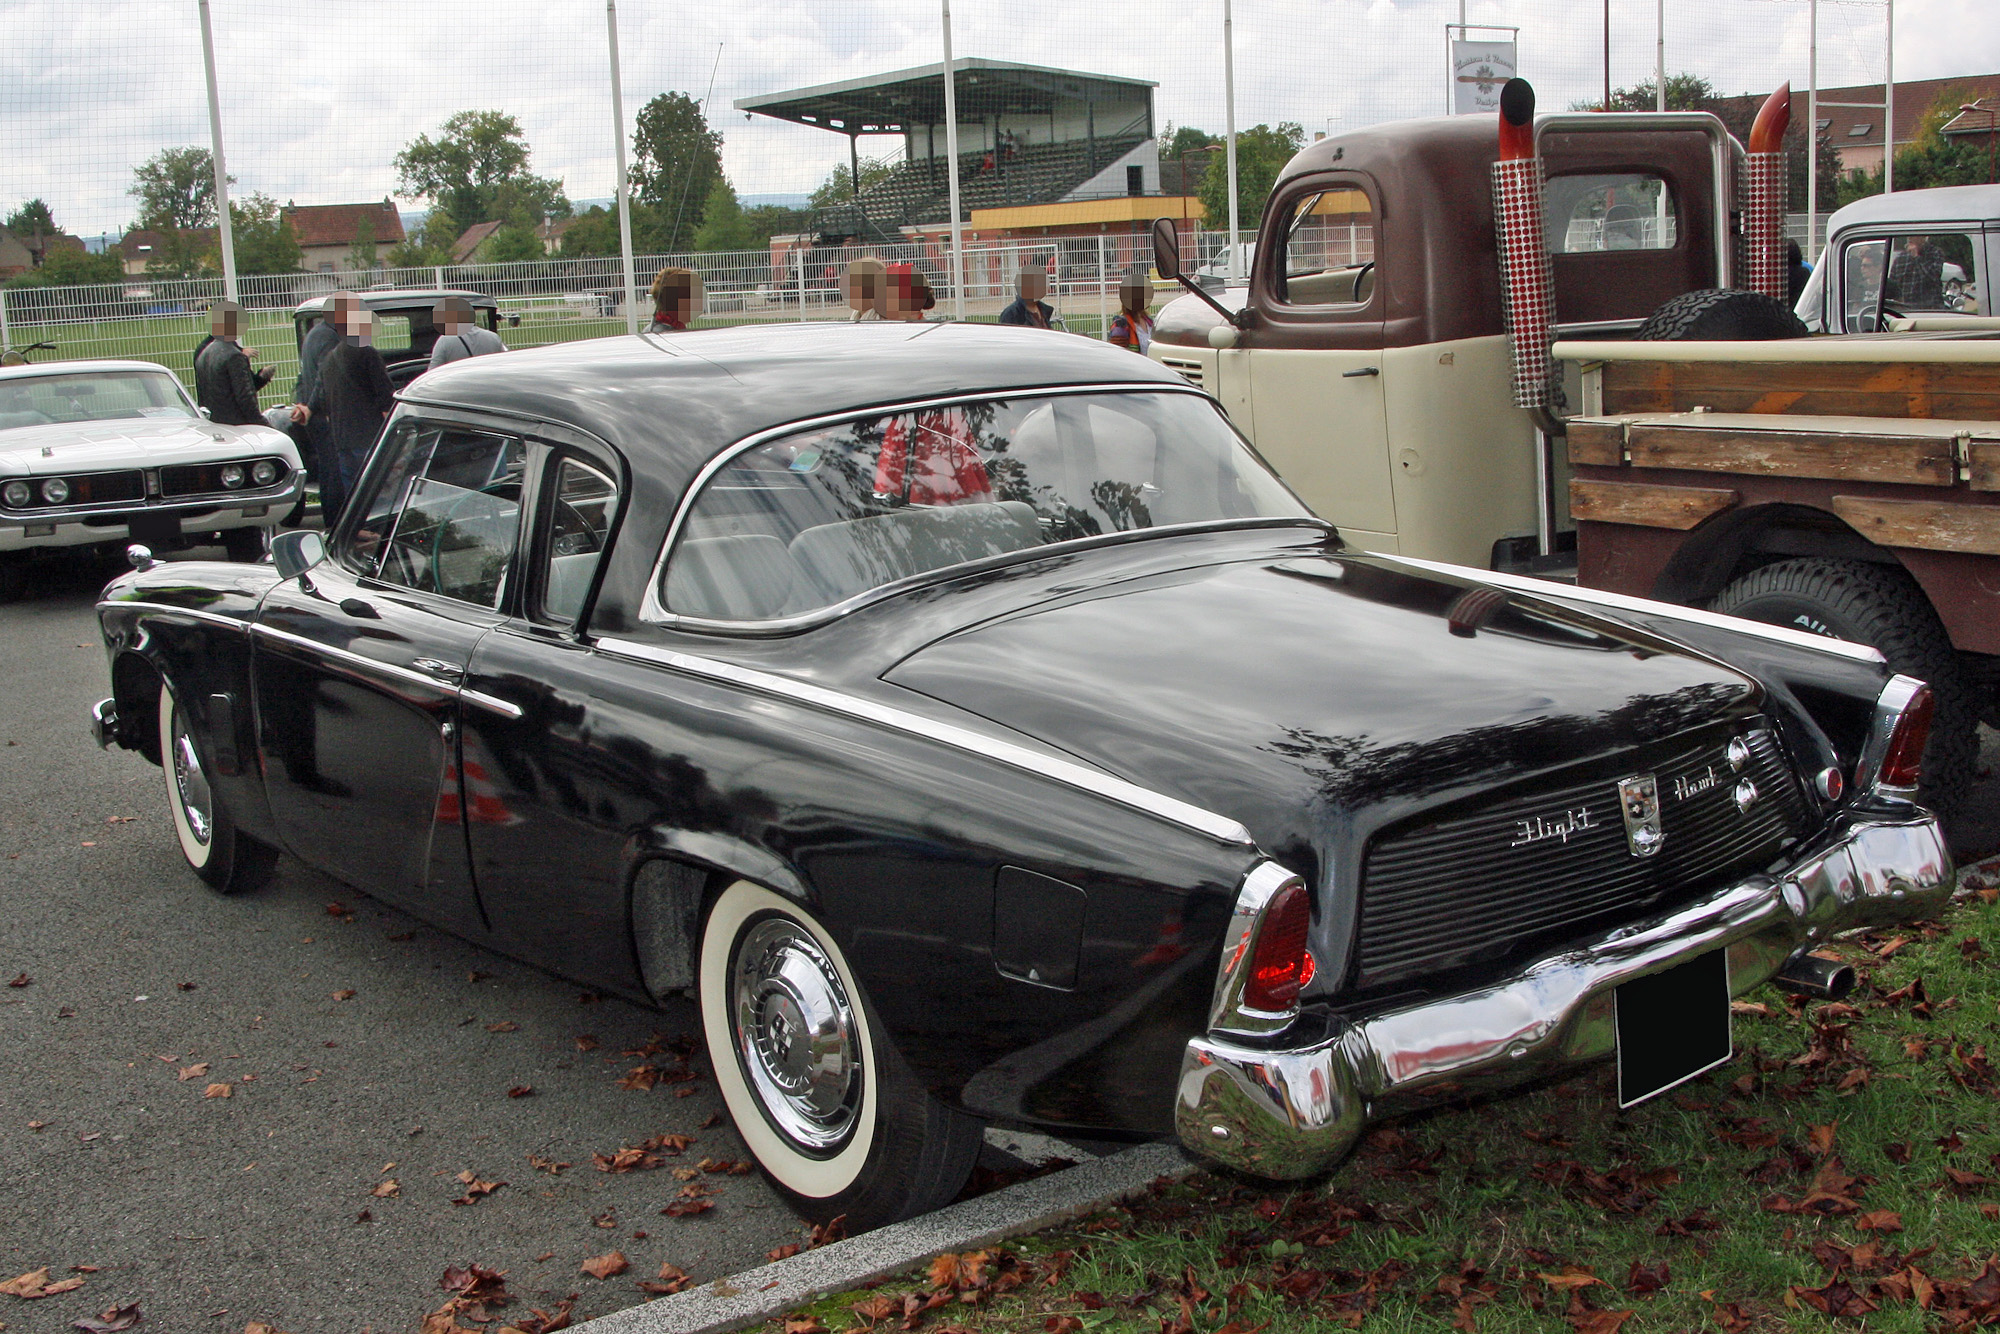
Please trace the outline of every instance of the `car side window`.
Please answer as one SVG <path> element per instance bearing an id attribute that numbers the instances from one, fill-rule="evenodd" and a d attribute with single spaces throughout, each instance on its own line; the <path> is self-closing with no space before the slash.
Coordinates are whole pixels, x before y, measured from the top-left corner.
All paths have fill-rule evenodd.
<path id="1" fill-rule="evenodd" d="M 1372 203 L 1364 189 L 1344 184 L 1301 195 L 1288 203 L 1283 252 L 1279 262 L 1279 300 L 1290 305 L 1356 305 L 1368 303 L 1374 291 L 1375 230 Z"/>
<path id="2" fill-rule="evenodd" d="M 1899 314 L 1941 313 L 1960 314 L 1985 314 L 1980 295 L 1979 236 L 1956 232 L 1934 232 L 1890 237 L 1883 306 Z"/>
<path id="3" fill-rule="evenodd" d="M 525 448 L 518 438 L 459 427 L 408 421 L 388 438 L 369 493 L 358 498 L 362 515 L 347 540 L 345 558 L 350 567 L 381 581 L 495 609 L 517 548 Z"/>
<path id="4" fill-rule="evenodd" d="M 574 457 L 562 456 L 555 464 L 547 521 L 549 525 L 542 576 L 542 611 L 547 618 L 573 623 L 579 615 L 608 541 L 619 498 L 617 483 L 601 469 Z"/>

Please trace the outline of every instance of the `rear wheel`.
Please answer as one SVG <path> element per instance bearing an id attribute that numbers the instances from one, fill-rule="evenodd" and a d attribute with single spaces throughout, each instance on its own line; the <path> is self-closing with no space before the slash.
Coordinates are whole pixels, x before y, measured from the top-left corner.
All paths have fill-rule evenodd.
<path id="1" fill-rule="evenodd" d="M 268 881 L 276 864 L 276 850 L 238 832 L 210 778 L 210 771 L 186 718 L 168 685 L 163 680 L 158 701 L 159 746 L 169 808 L 177 839 L 186 861 L 198 877 L 218 892 L 230 894 L 258 888 Z"/>
<path id="2" fill-rule="evenodd" d="M 980 1143 L 981 1123 L 938 1102 L 915 1080 L 878 1028 L 841 952 L 830 934 L 794 901 L 740 880 L 723 891 L 709 911 L 702 935 L 698 980 L 703 1025 L 715 1077 L 737 1129 L 771 1182 L 799 1214 L 822 1223 L 844 1215 L 848 1229 L 857 1232 L 930 1210 L 950 1201 L 967 1180 Z"/>
<path id="3" fill-rule="evenodd" d="M 1977 749 L 1977 703 L 1939 618 L 1915 580 L 1899 568 L 1854 561 L 1810 558 L 1784 561 L 1759 568 L 1727 585 L 1711 604 L 1715 611 L 1871 645 L 1882 652 L 1891 670 L 1929 682 L 1935 697 L 1935 720 L 1924 756 L 1921 800 L 1948 819 L 1957 813 L 1971 785 Z"/>
<path id="4" fill-rule="evenodd" d="M 1639 341 L 1759 341 L 1807 337 L 1808 330 L 1788 305 L 1762 293 L 1738 289 L 1701 289 L 1671 299 L 1656 309 L 1633 338 Z"/>

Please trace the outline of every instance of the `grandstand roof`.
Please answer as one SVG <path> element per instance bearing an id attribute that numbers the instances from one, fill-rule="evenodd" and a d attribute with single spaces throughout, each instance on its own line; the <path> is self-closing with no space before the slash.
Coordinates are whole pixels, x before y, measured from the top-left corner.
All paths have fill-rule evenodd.
<path id="1" fill-rule="evenodd" d="M 738 99 L 736 109 L 847 134 L 900 134 L 913 126 L 944 123 L 943 63 L 939 63 L 794 90 Z M 1157 82 L 962 56 L 954 61 L 956 111 L 962 121 L 1000 115 L 1042 114 L 1077 102 L 1149 96 Z"/>

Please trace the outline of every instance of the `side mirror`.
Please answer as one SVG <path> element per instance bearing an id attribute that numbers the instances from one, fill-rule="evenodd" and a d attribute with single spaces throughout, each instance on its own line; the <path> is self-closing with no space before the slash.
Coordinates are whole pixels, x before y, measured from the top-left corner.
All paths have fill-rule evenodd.
<path id="1" fill-rule="evenodd" d="M 1161 278 L 1170 281 L 1177 280 L 1181 274 L 1179 237 L 1175 219 L 1168 217 L 1156 218 L 1152 227 L 1152 241 L 1154 257 L 1154 266 Z"/>
<path id="2" fill-rule="evenodd" d="M 280 534 L 272 540 L 270 549 L 273 563 L 282 579 L 290 579 L 304 573 L 325 560 L 325 546 L 322 534 L 311 530 L 295 530 Z"/>
<path id="3" fill-rule="evenodd" d="M 197 411 L 203 420 L 212 420 L 212 413 L 210 409 L 206 407 L 198 407 Z"/>

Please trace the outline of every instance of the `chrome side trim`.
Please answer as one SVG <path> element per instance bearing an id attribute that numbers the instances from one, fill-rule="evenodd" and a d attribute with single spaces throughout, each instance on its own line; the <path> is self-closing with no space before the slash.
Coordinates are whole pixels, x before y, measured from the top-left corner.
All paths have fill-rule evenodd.
<path id="1" fill-rule="evenodd" d="M 1871 646 L 1669 603 L 1527 577 L 1409 557 L 1370 552 L 1378 559 L 1549 598 L 1655 615 L 1829 653 L 1872 664 L 1885 664 L 1886 658 Z"/>
<path id="2" fill-rule="evenodd" d="M 1917 693 L 1927 684 L 1915 678 L 1899 674 L 1892 677 L 1878 696 L 1855 776 L 1855 789 L 1862 793 L 1871 792 L 1903 800 L 1913 799 L 1915 789 L 1880 785 L 1877 780 L 1897 723 Z"/>
<path id="3" fill-rule="evenodd" d="M 397 680 L 419 685 L 445 696 L 459 696 L 461 692 L 458 686 L 414 670 L 376 660 L 354 652 L 328 645 L 320 641 L 259 623 L 253 627 L 256 634 L 297 647 L 305 648 L 341 662 L 350 664 Z"/>
<path id="4" fill-rule="evenodd" d="M 480 692 L 459 687 L 457 694 L 462 702 L 480 707 L 517 721 L 524 716 L 524 711 L 518 706 L 509 701 Z"/>
<path id="5" fill-rule="evenodd" d="M 705 464 L 689 484 L 676 509 L 646 585 L 638 618 L 649 623 L 735 629 L 739 624 L 684 617 L 670 611 L 659 598 L 667 564 L 690 509 L 713 476 L 743 453 L 775 438 L 858 419 L 1006 397 L 1024 398 L 1127 391 L 1182 393 L 1208 398 L 1200 389 L 1186 383 L 1148 382 L 1113 382 L 938 396 L 849 410 L 808 418 L 761 430 L 722 450 Z M 834 613 L 850 604 L 844 603 L 786 621 L 787 629 Z M 769 622 L 740 623 L 743 628 L 768 628 Z"/>
<path id="6" fill-rule="evenodd" d="M 140 600 L 105 599 L 96 603 L 96 609 L 101 612 L 116 609 L 131 609 L 140 611 L 178 615 L 227 627 L 247 634 L 251 627 L 248 621 L 204 610 Z"/>
<path id="7" fill-rule="evenodd" d="M 614 637 L 595 640 L 594 650 L 616 657 L 662 666 L 689 674 L 785 698 L 934 741 L 1050 779 L 1226 842 L 1255 846 L 1250 833 L 1240 822 L 1126 781 L 1075 761 L 1067 760 L 871 700 L 738 665 Z"/>
<path id="8" fill-rule="evenodd" d="M 1274 860 L 1257 865 L 1243 880 L 1227 927 L 1210 1010 L 1209 1026 L 1212 1032 L 1254 1036 L 1275 1032 L 1296 1018 L 1297 1005 L 1287 1011 L 1273 1012 L 1243 1006 L 1241 996 L 1247 980 L 1247 965 L 1255 950 L 1255 938 L 1264 910 L 1280 890 L 1303 879 Z"/>

